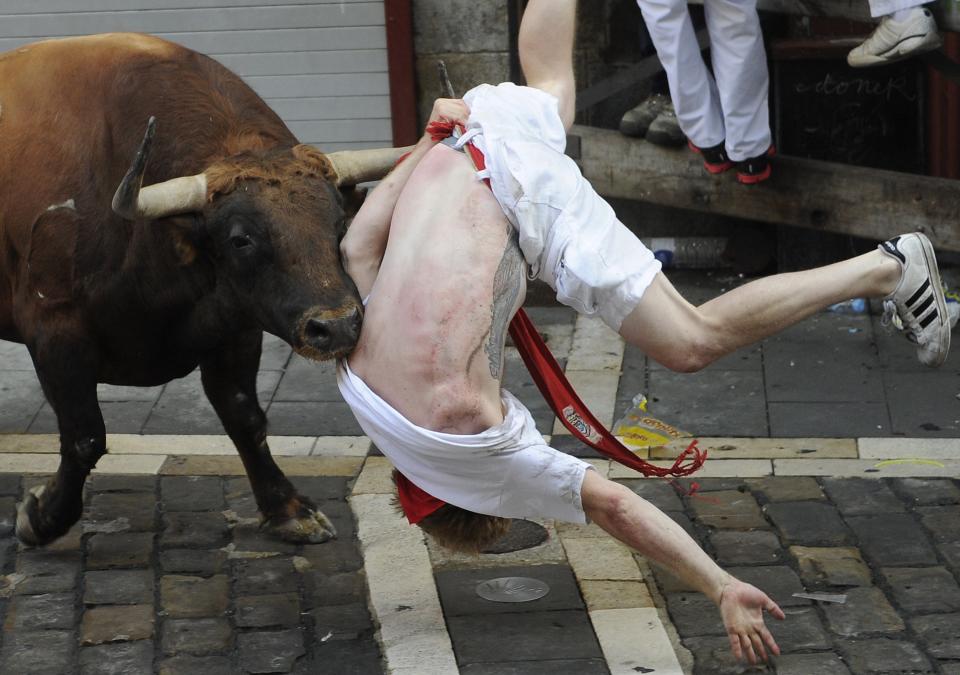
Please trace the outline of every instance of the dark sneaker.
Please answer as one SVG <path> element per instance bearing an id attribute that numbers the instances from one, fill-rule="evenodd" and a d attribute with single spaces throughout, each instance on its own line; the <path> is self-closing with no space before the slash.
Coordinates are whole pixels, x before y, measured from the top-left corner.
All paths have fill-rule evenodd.
<path id="1" fill-rule="evenodd" d="M 666 109 L 673 111 L 673 106 L 669 96 L 662 94 L 653 94 L 641 103 L 624 114 L 620 123 L 620 130 L 624 135 L 636 137 L 644 137 L 653 121 Z"/>
<path id="2" fill-rule="evenodd" d="M 707 148 L 700 148 L 688 140 L 688 145 L 691 150 L 701 156 L 703 160 L 705 169 L 712 174 L 718 174 L 726 171 L 733 167 L 733 163 L 726 154 L 724 141 L 718 144 Z"/>
<path id="3" fill-rule="evenodd" d="M 879 245 L 880 250 L 900 263 L 902 270 L 901 280 L 893 292 L 884 299 L 883 325 L 893 325 L 904 332 L 909 340 L 917 345 L 917 356 L 924 365 L 935 367 L 942 365 L 948 356 L 951 337 L 951 328 L 943 290 L 933 248 L 928 238 L 919 232 L 895 237 Z"/>
<path id="4" fill-rule="evenodd" d="M 765 181 L 771 176 L 772 172 L 770 159 L 775 153 L 774 147 L 771 145 L 767 152 L 759 156 L 745 159 L 737 162 L 737 181 L 742 184 L 752 185 Z"/>
<path id="5" fill-rule="evenodd" d="M 657 117 L 650 125 L 645 137 L 648 142 L 658 145 L 675 147 L 683 144 L 686 138 L 680 127 L 679 123 L 672 105 L 672 103 L 660 113 Z"/>

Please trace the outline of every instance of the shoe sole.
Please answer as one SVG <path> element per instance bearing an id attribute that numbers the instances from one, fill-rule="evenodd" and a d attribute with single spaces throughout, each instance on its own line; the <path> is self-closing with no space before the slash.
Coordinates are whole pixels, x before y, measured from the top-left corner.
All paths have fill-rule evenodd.
<path id="1" fill-rule="evenodd" d="M 742 184 L 747 185 L 754 185 L 769 179 L 772 174 L 772 166 L 768 164 L 764 171 L 759 174 L 749 174 L 737 173 L 737 181 Z"/>
<path id="2" fill-rule="evenodd" d="M 944 363 L 948 357 L 951 341 L 951 328 L 946 306 L 946 302 L 933 247 L 927 236 L 921 233 L 915 233 L 920 242 L 925 264 L 929 278 L 934 290 L 934 296 L 939 314 L 940 326 L 940 338 L 944 347 L 937 361 L 926 365 L 932 367 L 938 367 Z"/>
<path id="3" fill-rule="evenodd" d="M 942 46 L 942 39 L 938 33 L 928 33 L 928 34 L 905 39 L 886 52 L 879 56 L 867 55 L 862 57 L 858 60 L 852 60 L 848 57 L 848 65 L 855 68 L 874 67 L 897 62 L 938 49 Z"/>
<path id="4" fill-rule="evenodd" d="M 726 172 L 735 166 L 732 161 L 727 162 L 720 164 L 712 164 L 703 159 L 703 165 L 706 171 L 714 175 Z M 690 150 L 702 157 L 702 153 L 701 149 L 688 140 L 687 144 Z"/>

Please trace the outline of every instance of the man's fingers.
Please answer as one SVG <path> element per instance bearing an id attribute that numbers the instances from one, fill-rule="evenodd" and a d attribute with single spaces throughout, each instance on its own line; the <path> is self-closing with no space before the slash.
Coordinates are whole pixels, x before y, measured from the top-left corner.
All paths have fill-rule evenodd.
<path id="1" fill-rule="evenodd" d="M 769 630 L 765 626 L 761 626 L 761 635 L 765 644 L 766 644 L 772 654 L 779 657 L 780 649 Z"/>
<path id="2" fill-rule="evenodd" d="M 757 664 L 757 657 L 754 651 L 752 643 L 749 637 L 745 635 L 740 635 L 739 637 L 743 650 L 746 655 L 747 659 L 750 664 Z"/>
<path id="3" fill-rule="evenodd" d="M 761 637 L 758 633 L 751 632 L 749 636 L 755 652 L 761 661 L 764 662 L 768 661 L 768 657 Z"/>
<path id="4" fill-rule="evenodd" d="M 770 598 L 766 598 L 768 602 L 764 605 L 764 609 L 769 613 L 776 618 L 780 620 L 785 620 L 785 614 L 781 608 L 772 600 Z"/>
<path id="5" fill-rule="evenodd" d="M 732 652 L 734 657 L 737 661 L 741 661 L 743 659 L 743 655 L 740 642 L 740 639 L 738 635 L 734 633 L 730 633 L 728 636 L 730 643 Z"/>

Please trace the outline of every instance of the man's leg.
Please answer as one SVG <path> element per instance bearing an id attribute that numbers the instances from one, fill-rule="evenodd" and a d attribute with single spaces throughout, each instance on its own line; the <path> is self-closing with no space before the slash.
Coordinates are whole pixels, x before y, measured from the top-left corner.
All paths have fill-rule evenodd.
<path id="1" fill-rule="evenodd" d="M 573 46 L 575 37 L 577 0 L 530 0 L 523 14 L 518 39 L 518 47 L 521 64 L 527 84 L 551 94 L 558 98 L 560 116 L 565 129 L 569 129 L 573 122 L 575 114 L 575 88 L 573 64 Z"/>
<path id="2" fill-rule="evenodd" d="M 772 335 L 834 303 L 856 297 L 881 297 L 893 292 L 902 274 L 896 260 L 878 250 L 844 261 L 812 270 L 780 274 L 753 281 L 696 307 L 685 300 L 662 274 L 658 274 L 637 305 L 624 321 L 619 332 L 623 338 L 668 368 L 685 372 L 697 371 L 722 356 Z"/>

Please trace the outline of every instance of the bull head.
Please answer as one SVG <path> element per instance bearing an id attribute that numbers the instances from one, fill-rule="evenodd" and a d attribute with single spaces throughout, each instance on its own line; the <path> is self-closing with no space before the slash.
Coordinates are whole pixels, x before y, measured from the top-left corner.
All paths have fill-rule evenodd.
<path id="1" fill-rule="evenodd" d="M 140 218 L 153 219 L 201 210 L 207 199 L 207 179 L 204 173 L 176 178 L 143 188 L 142 183 L 147 161 L 156 131 L 156 119 L 152 116 L 148 122 L 146 132 L 134 159 L 113 197 L 112 206 L 115 213 L 128 220 Z M 326 155 L 335 176 L 334 183 L 338 188 L 381 179 L 390 171 L 402 155 L 410 151 L 410 147 L 335 152 Z"/>

